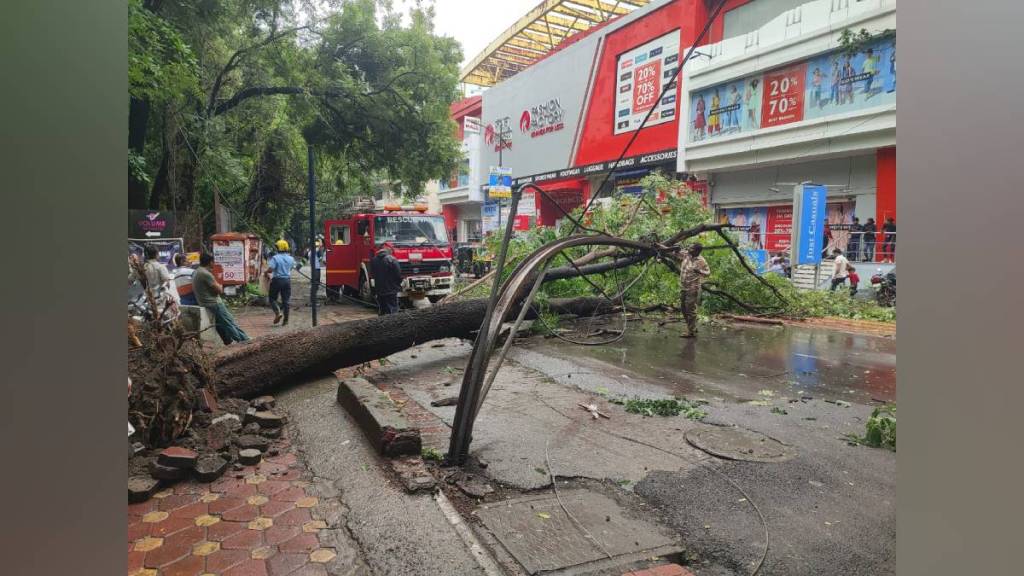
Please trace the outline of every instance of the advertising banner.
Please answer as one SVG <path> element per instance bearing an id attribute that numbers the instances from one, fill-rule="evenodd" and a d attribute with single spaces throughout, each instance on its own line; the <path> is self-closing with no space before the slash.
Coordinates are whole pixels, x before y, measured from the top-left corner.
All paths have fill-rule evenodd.
<path id="1" fill-rule="evenodd" d="M 765 248 L 765 229 L 767 224 L 768 212 L 767 207 L 755 207 L 751 208 L 736 208 L 724 210 L 720 217 L 720 222 L 733 224 L 733 232 L 739 237 L 739 244 L 741 248 L 752 250 L 761 250 Z"/>
<path id="2" fill-rule="evenodd" d="M 896 103 L 896 82 L 895 37 L 875 41 L 862 52 L 852 55 L 833 52 L 809 60 L 806 67 L 806 89 L 804 117 L 808 119 Z"/>
<path id="3" fill-rule="evenodd" d="M 151 245 L 156 247 L 158 252 L 158 261 L 167 266 L 172 267 L 171 263 L 174 255 L 179 253 L 183 253 L 183 238 L 168 238 L 164 239 L 128 239 L 129 250 L 129 254 L 135 254 L 141 261 L 144 257 L 144 246 Z"/>
<path id="4" fill-rule="evenodd" d="M 764 274 L 767 269 L 768 255 L 768 250 L 756 250 L 748 249 L 743 251 L 744 254 L 752 268 L 754 269 L 757 274 Z"/>
<path id="5" fill-rule="evenodd" d="M 484 234 L 497 230 L 499 227 L 499 205 L 497 201 L 488 201 L 483 203 L 481 208 L 482 228 Z"/>
<path id="6" fill-rule="evenodd" d="M 528 231 L 530 228 L 530 221 L 531 219 L 529 215 L 516 214 L 514 221 L 513 229 L 517 231 Z"/>
<path id="7" fill-rule="evenodd" d="M 499 167 L 491 166 L 489 170 L 489 177 L 487 190 L 489 198 L 511 198 L 511 188 L 512 184 L 511 173 L 511 169 L 506 167 Z"/>
<path id="8" fill-rule="evenodd" d="M 760 76 L 748 79 L 742 79 L 701 91 L 691 98 L 690 115 L 690 140 L 695 142 L 718 136 L 734 134 L 759 129 L 761 120 L 758 112 L 761 102 L 761 81 Z"/>
<path id="9" fill-rule="evenodd" d="M 537 211 L 536 204 L 536 196 L 534 191 L 531 190 L 523 192 L 520 200 L 517 206 L 517 214 L 528 216 L 535 216 Z"/>
<path id="10" fill-rule="evenodd" d="M 245 272 L 245 243 L 241 240 L 219 240 L 214 242 L 213 252 L 215 267 L 220 269 L 219 280 L 223 282 L 244 283 L 246 277 Z"/>
<path id="11" fill-rule="evenodd" d="M 804 97 L 803 87 L 806 74 L 806 62 L 764 74 L 763 83 L 764 87 L 763 96 L 761 128 L 767 128 L 799 121 L 804 119 Z"/>
<path id="12" fill-rule="evenodd" d="M 823 249 L 824 229 L 824 224 L 826 212 L 826 186 L 814 185 L 797 185 L 794 192 L 794 202 L 798 219 L 798 225 L 793 228 L 793 245 L 797 248 L 795 256 L 792 260 L 798 265 L 807 264 L 819 264 L 821 260 L 821 253 Z"/>
<path id="13" fill-rule="evenodd" d="M 789 251 L 791 244 L 792 227 L 793 217 L 793 210 L 792 206 L 772 206 L 767 208 L 767 229 L 765 243 L 765 248 L 770 252 L 784 252 Z"/>
<path id="14" fill-rule="evenodd" d="M 636 130 L 649 110 L 655 109 L 645 126 L 651 126 L 670 121 L 674 118 L 678 89 L 674 84 L 662 98 L 661 93 L 678 68 L 679 56 L 679 29 L 669 33 L 619 55 L 617 61 L 617 77 L 614 113 L 615 125 L 614 134 L 620 134 Z"/>
<path id="15" fill-rule="evenodd" d="M 749 132 L 832 115 L 896 103 L 896 71 L 895 36 L 876 40 L 856 55 L 835 50 L 780 68 L 736 79 L 690 93 L 688 142 L 698 142 L 719 137 Z"/>

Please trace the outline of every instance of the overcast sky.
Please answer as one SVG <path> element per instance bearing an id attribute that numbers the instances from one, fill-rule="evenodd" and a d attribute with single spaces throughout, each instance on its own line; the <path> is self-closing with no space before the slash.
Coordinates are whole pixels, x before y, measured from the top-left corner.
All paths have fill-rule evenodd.
<path id="1" fill-rule="evenodd" d="M 511 26 L 528 11 L 540 3 L 540 0 L 434 0 L 435 12 L 435 29 L 437 34 L 453 37 L 462 44 L 465 61 L 472 59 L 503 31 Z M 412 4 L 407 0 L 406 5 Z"/>

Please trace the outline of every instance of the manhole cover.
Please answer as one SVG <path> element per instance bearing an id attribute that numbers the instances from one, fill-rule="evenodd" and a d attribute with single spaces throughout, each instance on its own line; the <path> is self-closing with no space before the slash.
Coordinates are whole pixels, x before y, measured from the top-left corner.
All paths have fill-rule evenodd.
<path id="1" fill-rule="evenodd" d="M 685 437 L 690 444 L 699 449 L 717 457 L 733 460 L 760 462 L 779 462 L 791 459 L 797 454 L 793 448 L 762 434 L 736 427 L 708 427 L 706 428 L 695 428 L 686 432 Z"/>
<path id="2" fill-rule="evenodd" d="M 563 511 L 554 495 L 529 496 L 496 503 L 479 508 L 476 514 L 510 554 L 531 574 L 562 569 L 607 559 L 605 549 L 613 558 L 651 551 L 644 556 L 659 556 L 679 550 L 672 536 L 667 534 L 659 527 L 632 514 L 609 497 L 586 490 L 559 490 L 561 498 L 574 517 L 586 528 L 597 542 L 591 541 Z"/>

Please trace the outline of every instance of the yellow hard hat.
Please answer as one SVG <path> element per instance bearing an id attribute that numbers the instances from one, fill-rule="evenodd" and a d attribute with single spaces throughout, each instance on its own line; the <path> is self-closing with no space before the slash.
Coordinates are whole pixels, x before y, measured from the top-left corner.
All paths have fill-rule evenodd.
<path id="1" fill-rule="evenodd" d="M 275 244 L 276 248 L 280 251 L 289 251 L 289 245 L 287 241 L 283 239 L 279 239 Z"/>

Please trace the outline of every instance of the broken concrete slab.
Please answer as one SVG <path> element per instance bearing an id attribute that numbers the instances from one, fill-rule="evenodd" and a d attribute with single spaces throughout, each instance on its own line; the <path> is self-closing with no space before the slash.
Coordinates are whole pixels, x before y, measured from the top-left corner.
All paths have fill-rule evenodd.
<path id="1" fill-rule="evenodd" d="M 424 491 L 433 491 L 436 486 L 436 480 L 429 472 L 424 464 L 422 459 L 417 457 L 404 457 L 391 460 L 392 469 L 396 474 L 407 493 L 414 493 Z"/>
<path id="2" fill-rule="evenodd" d="M 190 469 L 162 465 L 155 460 L 150 463 L 149 468 L 150 475 L 154 478 L 161 480 L 175 481 L 183 479 L 188 475 Z"/>
<path id="3" fill-rule="evenodd" d="M 211 425 L 215 425 L 222 424 L 232 431 L 235 431 L 241 429 L 242 425 L 241 419 L 236 414 L 230 413 L 226 413 L 215 418 L 211 421 Z"/>
<path id="4" fill-rule="evenodd" d="M 239 459 L 242 464 L 249 465 L 254 465 L 259 463 L 262 457 L 261 451 L 254 448 L 249 448 L 239 451 Z"/>
<path id="5" fill-rule="evenodd" d="M 389 395 L 374 386 L 364 378 L 352 378 L 339 381 L 337 399 L 357 423 L 377 451 L 385 456 L 410 455 L 420 455 L 422 445 L 419 429 L 410 426 Z"/>
<path id="6" fill-rule="evenodd" d="M 133 476 L 128 478 L 128 497 L 129 503 L 134 503 L 143 502 L 149 499 L 155 492 L 159 485 L 159 480 L 148 476 Z"/>
<path id="7" fill-rule="evenodd" d="M 193 470 L 194 475 L 199 481 L 208 483 L 216 480 L 222 476 L 226 470 L 228 465 L 228 461 L 220 456 L 212 455 L 205 455 L 198 459 Z"/>
<path id="8" fill-rule="evenodd" d="M 198 457 L 197 453 L 192 450 L 177 446 L 164 449 L 158 456 L 158 463 L 163 466 L 178 468 L 189 469 L 193 468 Z"/>
<path id="9" fill-rule="evenodd" d="M 456 485 L 461 491 L 470 496 L 476 498 L 481 499 L 494 492 L 494 488 L 484 480 L 472 475 L 468 475 L 456 481 Z"/>
<path id="10" fill-rule="evenodd" d="M 285 417 L 279 414 L 269 411 L 256 411 L 253 416 L 255 422 L 263 429 L 273 429 L 282 427 L 286 421 Z"/>
<path id="11" fill-rule="evenodd" d="M 274 408 L 276 404 L 275 397 L 268 395 L 264 395 L 251 400 L 250 405 L 260 411 L 270 410 Z"/>
<path id="12" fill-rule="evenodd" d="M 261 435 L 269 439 L 277 439 L 282 437 L 283 433 L 283 428 L 268 428 L 259 430 Z"/>
<path id="13" fill-rule="evenodd" d="M 235 438 L 235 444 L 242 449 L 256 449 L 262 452 L 267 450 L 270 444 L 269 440 L 261 436 L 253 434 L 245 434 Z"/>

